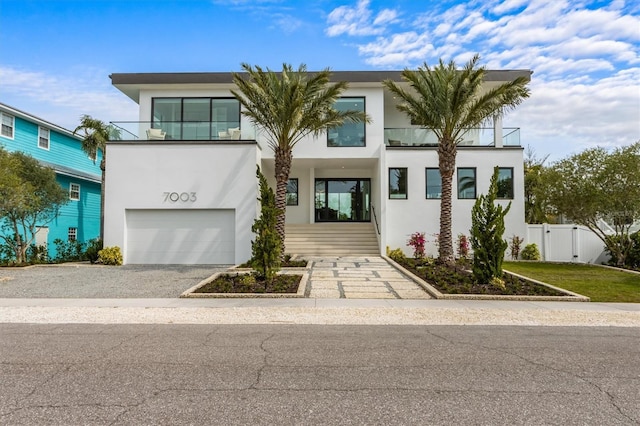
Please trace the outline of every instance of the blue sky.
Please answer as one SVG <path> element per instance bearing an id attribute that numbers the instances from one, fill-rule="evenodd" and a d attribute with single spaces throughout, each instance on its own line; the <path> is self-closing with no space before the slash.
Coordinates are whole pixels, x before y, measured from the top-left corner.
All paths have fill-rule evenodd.
<path id="1" fill-rule="evenodd" d="M 137 120 L 137 105 L 111 86 L 109 74 L 127 72 L 166 72 L 239 71 L 241 61 L 278 70 L 284 61 L 296 66 L 304 62 L 311 71 L 327 67 L 337 70 L 395 70 L 452 59 L 461 65 L 477 51 L 488 69 L 533 69 L 531 98 L 504 118 L 504 126 L 520 127 L 522 145 L 532 147 L 540 157 L 549 154 L 552 161 L 593 146 L 616 147 L 640 140 L 640 1 L 538 0 L 473 0 L 469 1 L 365 0 L 253 0 L 0 0 L 0 101 L 73 130 L 83 113 L 107 121 Z"/>

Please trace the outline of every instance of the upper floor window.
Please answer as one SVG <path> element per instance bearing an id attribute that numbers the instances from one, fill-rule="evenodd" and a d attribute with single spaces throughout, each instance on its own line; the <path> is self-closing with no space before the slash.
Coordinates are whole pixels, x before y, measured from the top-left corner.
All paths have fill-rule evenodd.
<path id="1" fill-rule="evenodd" d="M 328 129 L 328 146 L 335 147 L 363 147 L 366 145 L 365 134 L 365 122 L 356 123 L 350 122 L 346 122 L 338 127 Z M 337 100 L 334 108 L 339 111 L 346 111 L 350 110 L 355 111 L 365 112 L 365 97 L 345 97 Z"/>
<path id="2" fill-rule="evenodd" d="M 508 168 L 500 167 L 499 172 L 497 184 L 497 198 L 508 199 L 514 199 L 513 168 Z"/>
<path id="3" fill-rule="evenodd" d="M 80 186 L 79 184 L 71 183 L 69 189 L 69 196 L 70 200 L 73 200 L 78 201 L 80 198 Z"/>
<path id="4" fill-rule="evenodd" d="M 476 168 L 457 168 L 457 176 L 458 198 L 461 199 L 476 199 Z"/>
<path id="5" fill-rule="evenodd" d="M 298 178 L 290 178 L 287 183 L 286 202 L 286 206 L 298 206 Z"/>
<path id="6" fill-rule="evenodd" d="M 152 98 L 152 122 L 150 127 L 156 128 L 166 132 L 165 139 L 190 140 L 235 139 L 240 139 L 240 105 L 237 99 L 233 98 Z"/>
<path id="7" fill-rule="evenodd" d="M 50 144 L 50 133 L 49 129 L 43 127 L 39 127 L 38 142 L 38 147 L 47 150 L 49 150 Z"/>
<path id="8" fill-rule="evenodd" d="M 13 139 L 14 138 L 15 118 L 11 115 L 7 114 L 3 112 L 0 112 L 1 119 L 1 123 L 0 134 L 5 137 Z"/>
<path id="9" fill-rule="evenodd" d="M 389 168 L 389 199 L 408 199 L 408 194 L 407 187 L 408 169 L 406 168 Z"/>
<path id="10" fill-rule="evenodd" d="M 426 194 L 426 199 L 440 199 L 442 195 L 442 183 L 439 168 L 425 168 Z"/>

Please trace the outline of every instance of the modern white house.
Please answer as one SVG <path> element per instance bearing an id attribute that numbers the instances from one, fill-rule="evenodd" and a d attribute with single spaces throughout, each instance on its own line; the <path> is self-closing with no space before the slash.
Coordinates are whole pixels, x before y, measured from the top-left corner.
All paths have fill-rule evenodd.
<path id="1" fill-rule="evenodd" d="M 121 128 L 123 140 L 109 142 L 107 150 L 105 246 L 121 246 L 126 264 L 238 264 L 251 257 L 252 223 L 259 213 L 256 166 L 274 183 L 274 155 L 261 135 L 241 113 L 239 102 L 229 93 L 233 86 L 231 73 L 112 73 L 112 84 L 139 105 L 139 122 L 112 122 Z M 436 140 L 433 134 L 412 124 L 396 107 L 397 101 L 382 83 L 387 78 L 401 83 L 401 71 L 342 71 L 331 74 L 334 81 L 348 81 L 349 87 L 335 108 L 364 110 L 371 118 L 371 124 L 346 124 L 316 138 L 310 136 L 295 146 L 288 191 L 286 252 L 305 255 L 384 254 L 387 247 L 412 253 L 406 242 L 413 232 L 424 232 L 429 242 L 427 253 L 437 254 L 435 235 L 439 232 L 440 186 Z M 470 129 L 458 148 L 453 201 L 453 235 L 469 234 L 472 207 L 478 194 L 487 192 L 494 166 L 500 167 L 500 203 L 513 203 L 506 220 L 505 238 L 514 235 L 525 237 L 523 155 L 518 128 L 503 128 L 501 118 L 496 118 L 490 128 Z M 488 87 L 523 76 L 530 78 L 530 70 L 489 70 L 485 83 Z"/>

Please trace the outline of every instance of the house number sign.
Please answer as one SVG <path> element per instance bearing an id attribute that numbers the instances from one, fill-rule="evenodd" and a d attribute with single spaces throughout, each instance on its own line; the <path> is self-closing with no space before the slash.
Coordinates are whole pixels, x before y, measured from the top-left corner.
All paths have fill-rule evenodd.
<path id="1" fill-rule="evenodd" d="M 169 202 L 173 203 L 180 202 L 185 203 L 190 202 L 194 202 L 197 200 L 197 196 L 196 192 L 180 192 L 182 193 L 174 192 L 164 192 L 163 194 L 164 198 L 164 202 Z"/>

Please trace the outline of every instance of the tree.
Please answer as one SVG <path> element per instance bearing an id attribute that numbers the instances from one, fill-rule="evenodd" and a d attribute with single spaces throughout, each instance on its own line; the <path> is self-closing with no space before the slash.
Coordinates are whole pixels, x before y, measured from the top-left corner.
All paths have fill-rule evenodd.
<path id="1" fill-rule="evenodd" d="M 479 196 L 474 205 L 472 213 L 471 244 L 474 252 L 473 265 L 473 275 L 477 282 L 485 284 L 494 283 L 502 277 L 502 266 L 505 251 L 508 246 L 508 242 L 502 238 L 505 230 L 504 218 L 511 208 L 511 201 L 505 209 L 502 205 L 495 204 L 498 192 L 499 167 L 496 166 L 490 182 L 490 186 L 487 194 Z"/>
<path id="2" fill-rule="evenodd" d="M 440 228 L 439 261 L 448 264 L 455 263 L 453 248 L 451 205 L 452 195 L 452 183 L 458 144 L 466 132 L 514 108 L 529 96 L 528 77 L 519 77 L 512 81 L 484 90 L 482 86 L 487 72 L 484 67 L 478 66 L 480 56 L 476 55 L 468 61 L 462 70 L 458 71 L 453 60 L 446 65 L 441 59 L 436 67 L 430 68 L 426 63 L 416 70 L 405 69 L 402 73 L 402 77 L 412 90 L 405 90 L 401 85 L 387 79 L 383 84 L 402 101 L 396 108 L 408 116 L 412 122 L 423 128 L 433 131 L 438 139 L 438 149 L 439 169 L 442 181 L 442 193 L 440 209 Z"/>
<path id="3" fill-rule="evenodd" d="M 19 152 L 8 153 L 0 148 L 0 218 L 4 219 L 3 228 L 4 232 L 1 238 L 13 249 L 17 263 L 24 263 L 26 259 L 26 251 L 35 239 L 37 226 L 41 226 L 50 222 L 57 216 L 60 206 L 68 202 L 68 193 L 58 184 L 54 171 L 50 168 L 40 165 L 38 161 L 26 154 Z"/>
<path id="4" fill-rule="evenodd" d="M 281 241 L 281 256 L 284 256 L 286 201 L 286 190 L 293 158 L 293 149 L 298 142 L 309 135 L 317 137 L 328 129 L 339 126 L 346 122 L 369 122 L 369 118 L 361 111 L 339 111 L 334 108 L 335 103 L 348 86 L 345 81 L 329 84 L 331 73 L 328 68 L 316 73 L 308 74 L 304 63 L 296 71 L 289 64 L 284 64 L 281 73 L 243 63 L 242 67 L 246 74 L 233 73 L 233 80 L 239 89 L 231 91 L 243 107 L 242 113 L 257 127 L 263 131 L 269 145 L 275 156 L 276 206 L 278 212 L 276 228 Z"/>
<path id="5" fill-rule="evenodd" d="M 609 152 L 603 148 L 592 148 L 555 163 L 544 172 L 543 177 L 545 181 L 548 200 L 554 212 L 577 224 L 585 226 L 595 233 L 604 243 L 607 248 L 614 256 L 620 266 L 625 265 L 625 259 L 632 245 L 629 236 L 630 228 L 634 221 L 640 220 L 640 141 L 631 145 L 619 148 Z M 614 236 L 607 232 L 608 227 L 614 228 Z"/>
<path id="6" fill-rule="evenodd" d="M 106 159 L 106 145 L 109 140 L 120 139 L 120 133 L 113 125 L 107 125 L 101 121 L 88 115 L 82 115 L 80 124 L 75 129 L 73 133 L 76 134 L 81 131 L 83 132 L 83 138 L 81 144 L 83 151 L 95 162 L 98 157 L 98 153 L 102 152 L 102 158 L 100 163 L 101 175 L 101 194 L 100 217 L 100 239 L 103 240 L 104 236 L 104 215 L 105 193 Z"/>
<path id="7" fill-rule="evenodd" d="M 255 239 L 252 243 L 252 258 L 250 262 L 251 266 L 257 271 L 259 275 L 265 279 L 265 287 L 272 281 L 280 267 L 281 241 L 275 229 L 278 211 L 275 205 L 275 196 L 273 191 L 269 186 L 265 177 L 261 172 L 259 166 L 257 166 L 257 175 L 259 182 L 261 213 L 259 218 L 255 220 L 251 230 L 257 235 Z"/>
<path id="8" fill-rule="evenodd" d="M 547 214 L 548 210 L 546 199 L 546 191 L 542 179 L 542 174 L 544 169 L 544 165 L 549 155 L 539 159 L 532 148 L 528 147 L 525 153 L 524 166 L 524 181 L 525 203 L 525 222 L 532 224 L 536 224 L 548 222 Z"/>

